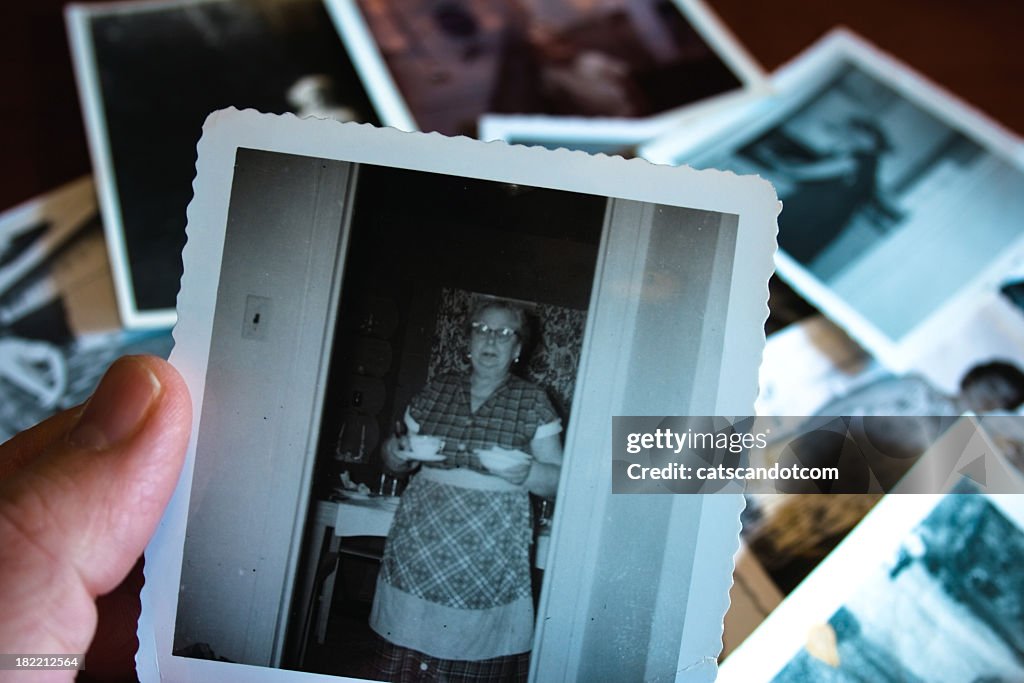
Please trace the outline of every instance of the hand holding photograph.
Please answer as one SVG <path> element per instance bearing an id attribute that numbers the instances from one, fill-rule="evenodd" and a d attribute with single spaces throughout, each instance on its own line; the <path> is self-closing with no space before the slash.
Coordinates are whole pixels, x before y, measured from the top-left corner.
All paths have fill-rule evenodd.
<path id="1" fill-rule="evenodd" d="M 196 418 L 184 477 L 148 553 L 137 665 L 144 680 L 329 681 L 335 676 L 392 681 L 408 675 L 495 680 L 713 680 L 739 529 L 739 496 L 612 496 L 610 424 L 615 414 L 745 414 L 754 408 L 778 204 L 768 183 L 725 173 L 653 166 L 647 162 L 379 129 L 356 124 L 227 110 L 209 116 L 201 141 L 172 360 L 188 381 Z"/>

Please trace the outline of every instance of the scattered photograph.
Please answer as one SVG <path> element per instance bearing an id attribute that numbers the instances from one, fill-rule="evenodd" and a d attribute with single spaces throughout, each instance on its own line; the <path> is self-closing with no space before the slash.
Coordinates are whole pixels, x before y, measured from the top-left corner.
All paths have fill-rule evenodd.
<path id="1" fill-rule="evenodd" d="M 57 412 L 80 404 L 89 396 L 108 366 L 120 355 L 128 353 L 153 353 L 166 358 L 172 346 L 169 333 L 121 334 L 112 282 L 92 180 L 88 175 L 0 214 L 0 443 Z"/>
<path id="2" fill-rule="evenodd" d="M 562 148 L 582 151 L 592 154 L 618 155 L 627 158 L 634 156 L 634 147 L 657 134 L 660 124 L 653 127 L 638 123 L 634 128 L 631 121 L 612 126 L 617 130 L 609 131 L 609 125 L 603 122 L 596 123 L 587 119 L 530 115 L 506 115 L 484 114 L 479 121 L 477 136 L 483 141 L 500 140 L 508 143 L 556 149 Z"/>
<path id="3" fill-rule="evenodd" d="M 173 345 L 170 331 L 115 332 L 86 334 L 60 343 L 39 338 L 0 334 L 0 443 L 56 413 L 82 404 L 92 393 L 111 364 L 123 355 L 146 354 L 167 358 Z"/>
<path id="4" fill-rule="evenodd" d="M 667 137 L 642 149 L 639 155 L 656 162 L 719 168 L 762 175 L 774 184 L 782 202 L 777 263 L 780 275 L 894 372 L 906 371 L 916 357 L 969 309 L 979 291 L 993 288 L 1000 271 L 1024 243 L 1019 226 L 1024 218 L 1024 198 L 1018 190 L 1024 180 L 1024 168 L 1007 153 L 1012 138 L 988 120 L 851 34 L 838 30 L 779 71 L 772 81 L 777 94 L 732 115 L 729 121 Z"/>
<path id="5" fill-rule="evenodd" d="M 944 682 L 1017 681 L 1024 677 L 1024 642 L 1021 637 L 1024 614 L 1024 588 L 1014 567 L 1024 558 L 1024 511 L 1017 495 L 982 495 L 983 483 L 972 479 L 975 473 L 966 470 L 956 483 L 950 480 L 950 493 L 939 495 L 887 495 L 805 581 L 799 585 L 746 641 L 723 664 L 719 681 L 900 681 Z"/>
<path id="6" fill-rule="evenodd" d="M 81 234 L 97 217 L 96 198 L 91 177 L 85 176 L 39 197 L 7 210 L 0 215 L 0 326 L 9 326 L 46 303 L 46 297 L 33 296 L 27 293 L 47 274 L 46 265 L 52 262 L 56 255 L 66 248 L 70 241 Z"/>
<path id="7" fill-rule="evenodd" d="M 511 144 L 534 145 L 554 149 L 563 148 L 596 154 L 601 153 L 629 158 L 635 156 L 639 148 L 669 131 L 693 125 L 699 121 L 710 119 L 755 96 L 761 86 L 751 86 L 750 88 L 725 94 L 687 106 L 678 113 L 643 118 L 617 119 L 574 116 L 556 116 L 540 114 L 503 114 L 485 113 L 478 120 L 477 137 L 483 141 L 501 140 Z"/>
<path id="8" fill-rule="evenodd" d="M 193 394 L 196 422 L 184 479 L 147 557 L 147 585 L 140 631 L 140 675 L 151 669 L 166 680 L 223 680 L 244 664 L 246 680 L 333 680 L 338 675 L 384 681 L 433 670 L 441 678 L 471 673 L 548 680 L 561 677 L 567 665 L 579 678 L 661 678 L 685 666 L 712 676 L 729 589 L 728 567 L 737 548 L 740 501 L 734 496 L 676 496 L 651 502 L 611 495 L 611 461 L 606 427 L 616 412 L 752 410 L 763 331 L 777 200 L 764 181 L 633 161 L 230 110 L 209 118 L 199 149 L 197 192 L 189 217 L 204 229 L 189 235 L 174 357 Z M 614 632 L 631 646 L 612 650 L 603 645 Z M 682 574 L 662 575 L 665 563 L 685 568 Z"/>
<path id="9" fill-rule="evenodd" d="M 224 106 L 251 107 L 261 111 L 377 123 L 375 112 L 320 0 L 145 0 L 141 2 L 69 5 L 66 17 L 112 263 L 121 315 L 126 327 L 167 327 L 174 323 L 174 308 L 182 270 L 180 254 L 185 241 L 186 208 L 192 195 L 196 146 L 205 116 Z"/>
<path id="10" fill-rule="evenodd" d="M 810 680 L 905 682 L 1014 681 L 1024 679 L 1024 581 L 1016 568 L 1024 559 L 1024 532 L 983 496 L 953 495 L 946 497 L 900 546 L 895 559 L 883 571 L 874 573 L 814 635 L 813 640 L 772 679 L 775 683 L 795 683 Z"/>
<path id="11" fill-rule="evenodd" d="M 783 595 L 756 558 L 742 541 L 735 559 L 735 568 L 733 572 L 733 585 L 730 591 L 730 605 L 723 624 L 723 650 L 718 660 L 723 661 L 733 650 L 748 637 L 783 599 Z"/>
<path id="12" fill-rule="evenodd" d="M 704 4 L 689 0 L 608 0 L 603 2 L 518 0 L 454 0 L 445 2 L 361 0 L 331 0 L 327 2 L 385 124 L 408 130 L 436 131 L 448 135 L 478 136 L 478 121 L 483 114 L 567 116 L 612 120 L 639 119 L 675 112 L 690 104 L 757 85 L 762 79 L 760 70 Z"/>

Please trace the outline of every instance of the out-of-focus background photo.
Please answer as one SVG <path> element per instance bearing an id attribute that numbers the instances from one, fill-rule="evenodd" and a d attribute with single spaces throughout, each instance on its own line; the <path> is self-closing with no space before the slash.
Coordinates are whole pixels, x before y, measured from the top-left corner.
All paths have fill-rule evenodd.
<path id="1" fill-rule="evenodd" d="M 123 353 L 169 354 L 196 145 L 206 113 L 228 106 L 648 158 L 654 161 L 759 173 L 773 182 L 786 207 L 780 219 L 779 276 L 773 278 L 758 415 L 919 415 L 915 432 L 893 438 L 911 456 L 926 453 L 965 412 L 982 417 L 984 434 L 1014 477 L 1024 468 L 1024 141 L 1024 57 L 1018 47 L 1024 4 L 1011 0 L 971 3 L 962 0 L 708 1 L 705 5 L 669 0 L 177 0 L 81 3 L 35 0 L 0 6 L 0 381 L 0 440 L 86 398 L 108 365 Z M 876 493 L 750 496 L 724 640 L 723 681 L 1024 681 L 1024 533 L 1009 512 L 979 496 L 914 507 Z M 324 673 L 359 675 L 362 643 L 349 634 L 364 628 L 380 546 L 368 546 L 308 558 L 315 593 L 285 666 Z M 323 499 L 384 486 L 376 433 L 390 428 L 391 414 L 371 414 L 361 401 L 329 418 L 314 492 Z M 217 643 L 192 643 L 186 656 L 218 658 Z M 388 386 L 371 367 L 356 385 Z M 895 604 L 911 615 L 898 619 L 877 606 Z M 389 343 L 380 331 L 366 333 L 377 349 Z M 393 313 L 386 301 L 374 314 L 379 323 Z M 962 475 L 984 489 L 977 467 Z M 538 524 L 551 520 L 547 503 Z"/>

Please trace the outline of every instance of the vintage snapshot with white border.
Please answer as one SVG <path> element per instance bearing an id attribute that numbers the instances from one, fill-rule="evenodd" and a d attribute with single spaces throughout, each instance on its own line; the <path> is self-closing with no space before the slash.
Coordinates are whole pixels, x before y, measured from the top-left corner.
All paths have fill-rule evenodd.
<path id="1" fill-rule="evenodd" d="M 968 416 L 949 429 L 943 440 L 957 441 L 966 435 L 983 440 L 989 454 L 983 469 L 971 462 L 943 483 L 949 493 L 928 495 L 890 494 L 883 499 L 803 583 L 799 585 L 723 663 L 718 681 L 751 683 L 819 680 L 901 682 L 1012 681 L 1024 676 L 1024 639 L 1022 635 L 1022 577 L 1016 569 L 1024 558 L 1024 506 L 1020 495 L 1024 481 Z M 1018 493 L 997 495 L 978 494 L 997 477 L 1000 489 Z M 943 451 L 942 439 L 934 446 Z"/>
<path id="2" fill-rule="evenodd" d="M 192 195 L 194 151 L 206 115 L 225 106 L 251 106 L 267 112 L 286 112 L 376 123 L 374 110 L 320 0 L 139 0 L 132 2 L 70 4 L 66 11 L 66 21 L 103 217 L 121 318 L 127 328 L 169 327 L 175 320 L 174 304 L 181 275 L 180 253 L 185 241 L 185 210 Z"/>
<path id="3" fill-rule="evenodd" d="M 1023 247 L 1024 197 L 1019 190 L 1024 179 L 1024 168 L 1012 154 L 1020 141 L 993 122 L 847 31 L 837 30 L 778 72 L 772 81 L 775 95 L 741 108 L 726 117 L 668 135 L 643 147 L 638 154 L 654 162 L 721 168 L 762 175 L 773 182 L 785 207 L 780 217 L 778 271 L 796 290 L 841 326 L 894 373 L 917 368 L 929 375 L 950 374 L 946 368 L 915 367 L 924 352 L 972 309 L 981 292 L 995 289 L 1002 273 Z"/>
<path id="4" fill-rule="evenodd" d="M 443 474 L 490 481 L 490 491 L 524 491 L 499 476 L 488 451 L 434 444 L 410 480 L 392 468 L 399 430 L 422 441 L 434 418 L 421 416 L 431 388 L 453 377 L 484 377 L 491 367 L 511 373 L 501 386 L 521 387 L 538 416 L 563 465 L 547 492 L 526 481 L 538 508 L 554 508 L 553 515 L 534 514 L 528 592 L 522 597 L 527 624 L 485 628 L 450 647 L 482 650 L 503 632 L 517 632 L 519 660 L 534 680 L 654 679 L 713 680 L 739 527 L 739 496 L 612 496 L 610 424 L 614 414 L 745 414 L 754 408 L 778 205 L 772 188 L 760 179 L 568 152 L 376 129 L 365 125 L 227 110 L 209 116 L 200 145 L 172 360 L 191 388 L 195 421 L 183 478 L 148 552 L 137 664 L 143 680 L 312 681 L 378 677 L 365 667 L 366 646 L 381 629 L 384 596 L 393 595 L 400 541 L 381 549 L 380 537 L 397 534 L 415 517 L 414 501 Z M 396 640 L 444 640 L 443 629 L 425 616 L 400 618 L 387 628 Z M 420 667 L 463 658 L 456 654 L 427 654 Z M 438 605 L 464 619 L 477 612 Z M 467 558 L 456 548 L 450 560 L 461 567 Z M 462 456 L 466 469 L 443 469 Z M 468 420 L 483 420 L 485 401 Z"/>
<path id="5" fill-rule="evenodd" d="M 572 0 L 512 0 L 438 4 L 415 0 L 387 3 L 370 0 L 327 0 L 328 6 L 360 72 L 384 124 L 403 129 L 521 142 L 503 137 L 508 128 L 552 126 L 563 133 L 582 126 L 586 133 L 569 133 L 582 150 L 609 152 L 612 145 L 633 146 L 667 129 L 692 106 L 763 89 L 764 72 L 701 0 L 612 0 L 587 4 Z M 482 115 L 495 116 L 492 124 L 478 123 Z"/>
<path id="6" fill-rule="evenodd" d="M 482 141 L 501 140 L 511 144 L 534 145 L 552 149 L 563 148 L 594 153 L 615 154 L 627 157 L 634 156 L 636 149 L 671 130 L 695 124 L 705 117 L 712 118 L 719 112 L 724 112 L 764 93 L 765 89 L 760 86 L 752 86 L 744 90 L 728 93 L 687 106 L 684 110 L 670 114 L 639 119 L 627 119 L 585 118 L 577 116 L 565 116 L 506 114 L 484 114 L 479 118 L 477 135 Z"/>

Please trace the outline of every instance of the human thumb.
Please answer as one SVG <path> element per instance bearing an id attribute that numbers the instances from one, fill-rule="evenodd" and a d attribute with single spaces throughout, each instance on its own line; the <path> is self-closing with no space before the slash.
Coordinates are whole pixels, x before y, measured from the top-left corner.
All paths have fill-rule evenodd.
<path id="1" fill-rule="evenodd" d="M 96 597 L 116 588 L 140 556 L 170 497 L 179 476 L 191 427 L 191 405 L 184 381 L 169 364 L 155 357 L 125 357 L 112 365 L 83 409 L 58 415 L 0 446 L 0 461 L 19 464 L 0 484 L 0 632 L 0 651 L 7 653 L 70 655 L 85 653 L 96 628 Z M 72 681 L 73 672 L 33 672 L 32 681 Z"/>

